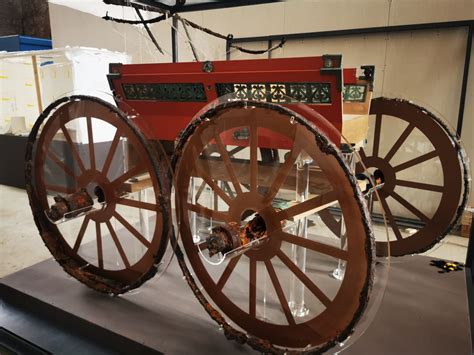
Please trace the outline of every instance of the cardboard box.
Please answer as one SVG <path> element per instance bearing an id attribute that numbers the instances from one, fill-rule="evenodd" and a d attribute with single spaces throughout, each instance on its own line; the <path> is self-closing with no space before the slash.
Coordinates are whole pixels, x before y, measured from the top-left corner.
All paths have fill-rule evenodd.
<path id="1" fill-rule="evenodd" d="M 472 225 L 472 221 L 473 217 L 472 208 L 469 206 L 465 211 L 462 216 L 461 219 L 461 236 L 464 237 L 469 238 Z"/>

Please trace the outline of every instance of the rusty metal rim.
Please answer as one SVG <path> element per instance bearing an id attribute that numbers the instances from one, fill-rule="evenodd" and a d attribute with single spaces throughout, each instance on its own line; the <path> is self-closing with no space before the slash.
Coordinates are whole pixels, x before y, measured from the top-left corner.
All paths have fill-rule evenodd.
<path id="1" fill-rule="evenodd" d="M 139 286 L 156 274 L 159 265 L 167 246 L 170 232 L 169 203 L 169 197 L 158 191 L 169 191 L 169 183 L 167 174 L 160 175 L 160 170 L 157 163 L 159 156 L 142 134 L 122 112 L 112 105 L 98 98 L 79 95 L 59 99 L 51 104 L 39 117 L 35 123 L 28 140 L 26 156 L 25 175 L 27 191 L 36 225 L 46 245 L 54 257 L 66 272 L 88 286 L 100 292 L 116 294 L 123 293 Z M 90 265 L 76 253 L 72 249 L 63 238 L 57 226 L 48 221 L 43 212 L 44 194 L 39 191 L 34 182 L 35 160 L 33 156 L 34 150 L 37 144 L 39 128 L 50 116 L 55 114 L 58 109 L 75 102 L 83 104 L 92 103 L 92 106 L 99 105 L 110 112 L 114 117 L 133 139 L 138 143 L 154 185 L 156 201 L 161 211 L 156 213 L 162 217 L 161 231 L 156 230 L 152 242 L 153 250 L 149 250 L 145 253 L 149 260 L 147 265 L 143 265 L 138 273 L 128 269 L 111 272 Z M 56 118 L 52 117 L 49 122 Z"/>
<path id="2" fill-rule="evenodd" d="M 333 155 L 348 179 L 354 194 L 361 217 L 363 227 L 367 236 L 365 248 L 368 261 L 367 274 L 365 280 L 365 286 L 361 289 L 358 308 L 352 320 L 345 329 L 332 339 L 319 347 L 309 351 L 321 353 L 347 338 L 352 332 L 354 326 L 365 308 L 373 281 L 374 243 L 368 212 L 355 178 L 348 168 L 341 154 L 333 144 L 309 122 L 299 115 L 290 110 L 277 105 L 250 101 L 244 102 L 239 101 L 226 103 L 210 109 L 192 122 L 181 135 L 177 145 L 175 154 L 172 161 L 172 165 L 175 172 L 182 158 L 183 150 L 187 142 L 199 126 L 207 121 L 214 120 L 220 111 L 230 108 L 241 108 L 249 104 L 256 107 L 270 109 L 292 118 L 297 122 L 314 134 L 316 143 L 323 153 Z M 267 340 L 248 335 L 230 326 L 225 319 L 207 300 L 197 285 L 186 264 L 183 253 L 178 245 L 176 245 L 176 255 L 186 280 L 202 305 L 211 316 L 224 330 L 226 336 L 241 343 L 248 343 L 252 348 L 265 353 L 274 353 L 293 352 L 295 351 L 276 347 Z M 173 244 L 177 244 L 177 240 L 172 238 Z"/>

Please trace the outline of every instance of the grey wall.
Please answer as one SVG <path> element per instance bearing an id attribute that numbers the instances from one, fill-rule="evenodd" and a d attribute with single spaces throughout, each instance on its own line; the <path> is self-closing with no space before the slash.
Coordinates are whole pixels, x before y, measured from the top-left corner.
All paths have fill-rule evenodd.
<path id="1" fill-rule="evenodd" d="M 17 34 L 42 38 L 51 38 L 51 33 L 49 15 L 48 4 L 48 0 L 2 0 L 0 7 L 0 36 L 16 35 Z"/>

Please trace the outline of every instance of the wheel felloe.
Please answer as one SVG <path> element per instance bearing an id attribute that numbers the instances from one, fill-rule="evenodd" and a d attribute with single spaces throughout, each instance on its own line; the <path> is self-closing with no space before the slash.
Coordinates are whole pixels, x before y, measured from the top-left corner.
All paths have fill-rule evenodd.
<path id="1" fill-rule="evenodd" d="M 168 224 L 169 202 L 163 198 L 161 192 L 167 190 L 166 173 L 160 172 L 157 165 L 159 157 L 142 135 L 120 110 L 100 99 L 84 96 L 71 96 L 51 104 L 36 122 L 29 139 L 26 175 L 30 203 L 41 237 L 59 264 L 70 274 L 90 287 L 102 292 L 113 293 L 122 293 L 139 286 L 156 273 L 157 267 L 165 251 L 170 230 Z M 73 196 L 82 190 L 93 199 L 94 207 L 89 211 L 76 211 L 57 222 L 47 219 L 45 213 L 51 206 L 52 196 Z M 129 179 L 141 174 L 147 176 L 147 185 L 139 193 L 148 195 L 148 202 L 132 194 Z M 136 216 L 147 210 L 146 220 L 139 222 Z M 126 158 L 129 152 L 139 158 L 133 161 Z"/>
<path id="2" fill-rule="evenodd" d="M 205 113 L 186 130 L 177 146 L 175 160 L 176 195 L 182 245 L 199 283 L 187 278 L 198 299 L 217 322 L 229 326 L 229 321 L 234 323 L 229 332 L 237 333 L 241 329 L 262 344 L 269 342 L 283 349 L 322 349 L 337 339 L 341 340 L 349 334 L 355 321 L 359 318 L 367 301 L 372 277 L 371 234 L 364 203 L 356 198 L 355 187 L 347 177 L 351 172 L 335 148 L 301 117 L 279 106 L 251 102 L 251 109 L 243 102 L 220 105 Z M 215 269 L 202 255 L 206 252 L 195 239 L 204 238 L 212 226 L 239 223 L 248 210 L 254 211 L 264 218 L 269 240 L 237 256 L 227 259 Z M 314 236 L 304 238 L 291 229 L 308 215 L 313 215 L 331 203 L 339 204 L 346 218 L 352 222 L 347 249 L 340 248 Z M 330 187 L 295 203 L 286 204 L 287 199 L 295 196 L 295 164 L 301 154 L 318 163 L 316 173 L 323 184 L 312 185 L 309 191 L 317 187 Z M 341 258 L 347 263 L 346 276 L 342 282 L 336 281 L 331 290 L 317 275 L 324 262 L 336 265 Z M 304 290 L 310 311 L 298 318 L 292 307 L 297 299 L 292 289 Z M 283 158 L 270 164 L 258 153 L 263 144 L 265 148 L 285 150 L 277 155 Z M 262 297 L 262 292 L 270 292 L 273 298 L 271 314 L 263 314 Z M 178 259 L 185 275 L 191 274 L 183 258 L 178 252 Z M 248 131 L 247 139 L 235 140 L 235 130 Z M 307 255 L 307 264 L 301 265 L 301 257 L 294 258 L 293 252 Z M 271 145 L 269 137 L 273 137 L 280 145 Z M 291 286 L 288 280 L 295 280 L 295 287 Z M 198 290 L 202 286 L 205 296 Z"/>
<path id="3" fill-rule="evenodd" d="M 371 148 L 361 150 L 361 157 L 364 167 L 370 169 L 380 169 L 384 176 L 384 185 L 379 192 L 381 204 L 394 237 L 390 242 L 390 255 L 401 256 L 426 251 L 439 241 L 450 231 L 467 201 L 466 197 L 468 187 L 464 178 L 462 157 L 459 153 L 460 148 L 455 137 L 447 128 L 442 121 L 425 109 L 407 101 L 396 99 L 378 98 L 372 100 L 371 109 L 374 130 Z M 404 125 L 399 134 L 391 145 L 382 151 L 382 137 L 393 137 L 394 127 Z M 402 232 L 408 219 L 419 226 L 416 232 L 406 236 Z M 386 241 L 377 241 L 377 255 L 384 256 L 389 248 Z M 419 145 L 415 146 L 409 144 L 411 139 L 418 139 Z M 363 171 L 362 165 L 358 164 L 357 171 Z M 434 168 L 429 169 L 426 164 L 430 164 Z M 434 183 L 436 174 L 440 177 Z"/>

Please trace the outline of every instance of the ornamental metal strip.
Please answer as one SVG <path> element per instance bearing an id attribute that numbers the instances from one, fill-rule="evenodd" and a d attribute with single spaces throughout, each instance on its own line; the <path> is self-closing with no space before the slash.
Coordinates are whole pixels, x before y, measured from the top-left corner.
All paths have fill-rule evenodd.
<path id="1" fill-rule="evenodd" d="M 331 103 L 331 83 L 217 83 L 216 90 L 219 97 L 229 94 L 233 94 L 236 99 L 260 101 L 275 103 L 290 103 L 299 102 L 311 104 L 327 104 Z"/>
<path id="2" fill-rule="evenodd" d="M 346 102 L 365 102 L 367 90 L 367 86 L 363 84 L 351 84 L 349 85 L 345 85 L 343 91 L 343 101 Z"/>
<path id="3" fill-rule="evenodd" d="M 126 99 L 131 100 L 165 101 L 176 102 L 206 102 L 207 99 L 203 83 L 134 83 L 132 84 L 122 84 L 122 88 Z"/>

